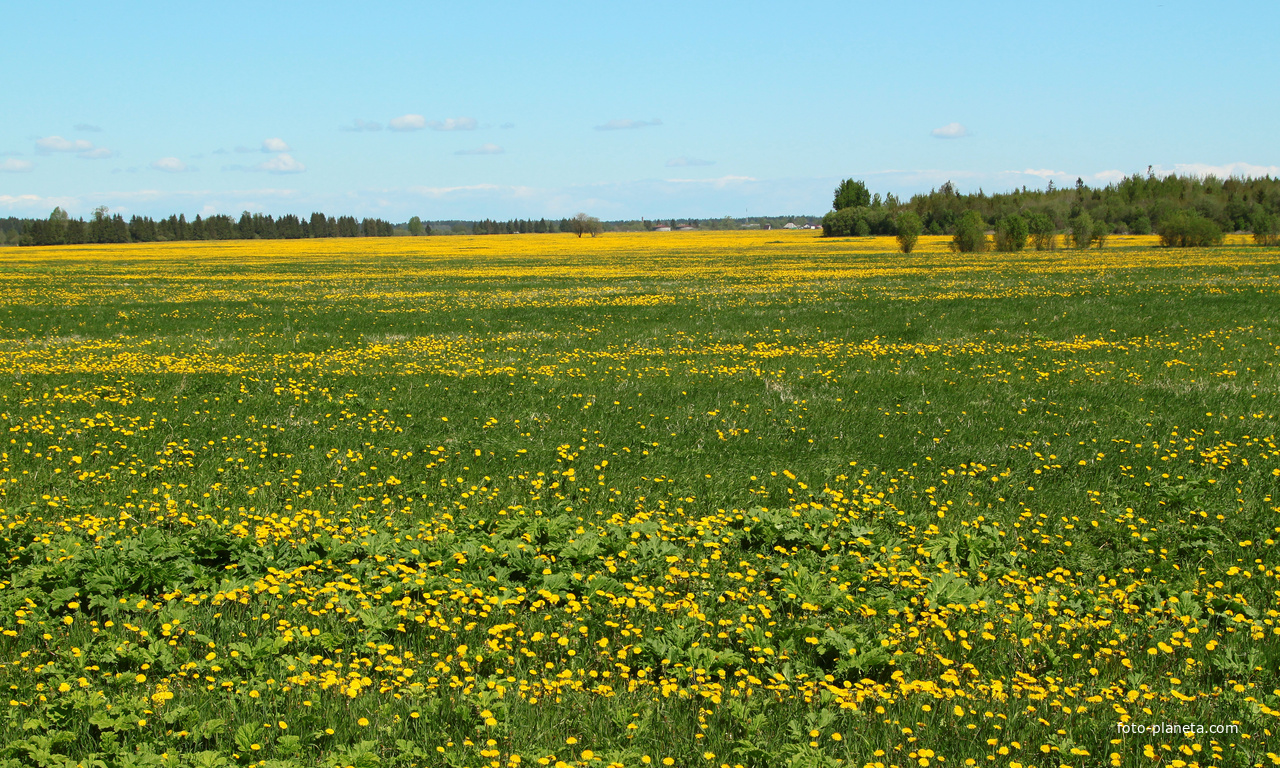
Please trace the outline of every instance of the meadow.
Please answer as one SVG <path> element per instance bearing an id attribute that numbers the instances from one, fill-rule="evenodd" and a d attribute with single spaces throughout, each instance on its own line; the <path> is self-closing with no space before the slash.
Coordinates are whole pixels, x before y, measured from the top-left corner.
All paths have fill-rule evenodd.
<path id="1" fill-rule="evenodd" d="M 889 238 L 823 239 L 808 231 L 255 241 L 0 250 L 0 686 L 0 768 L 24 766 L 469 766 L 813 766 L 1235 766 L 1280 764 L 1280 566 L 1275 539 L 1280 527 L 1280 250 L 1236 243 L 1213 249 L 1157 249 L 1154 238 L 1113 237 L 1107 250 L 960 255 L 933 237 L 904 257 Z"/>

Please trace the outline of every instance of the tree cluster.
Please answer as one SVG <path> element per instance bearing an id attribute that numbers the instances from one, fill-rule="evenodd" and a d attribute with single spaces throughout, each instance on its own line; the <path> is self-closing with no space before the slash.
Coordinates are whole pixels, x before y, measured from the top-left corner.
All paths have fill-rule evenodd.
<path id="1" fill-rule="evenodd" d="M 517 219 L 506 221 L 494 221 L 486 219 L 472 223 L 470 230 L 472 234 L 509 234 L 548 233 L 568 230 L 563 228 L 563 221 L 560 227 L 554 222 L 548 222 L 545 218 L 537 221 Z"/>
<path id="2" fill-rule="evenodd" d="M 226 215 L 197 216 L 189 222 L 183 213 L 159 220 L 134 215 L 127 223 L 120 214 L 110 215 L 105 207 L 98 207 L 89 221 L 71 218 L 62 208 L 56 208 L 47 219 L 19 220 L 18 245 L 31 246 L 201 240 L 263 239 L 295 239 L 329 237 L 388 237 L 396 234 L 396 226 L 382 219 L 327 216 L 318 212 L 305 219 L 291 214 L 274 217 L 268 214 L 243 213 L 238 220 Z M 429 234 L 429 227 L 422 234 Z"/>
<path id="3" fill-rule="evenodd" d="M 961 193 L 950 181 L 926 194 L 917 194 L 904 204 L 890 195 L 882 202 L 879 195 L 870 195 L 864 183 L 850 179 L 841 183 L 835 193 L 833 210 L 822 219 L 825 236 L 896 235 L 905 211 L 919 218 L 922 234 L 952 235 L 955 251 L 970 252 L 991 246 L 1003 251 L 1017 251 L 1029 247 L 1048 251 L 1063 245 L 1078 247 L 1104 247 L 1110 234 L 1159 234 L 1164 245 L 1183 246 L 1221 242 L 1223 231 L 1250 231 L 1258 244 L 1280 244 L 1280 178 L 1219 178 L 1170 175 L 1161 178 L 1149 173 L 1146 177 L 1136 174 L 1102 187 L 1090 187 L 1079 178 L 1073 188 L 1055 188 L 1052 181 L 1045 190 L 1016 189 L 1003 194 Z M 994 232 L 994 242 L 988 242 L 987 232 Z"/>

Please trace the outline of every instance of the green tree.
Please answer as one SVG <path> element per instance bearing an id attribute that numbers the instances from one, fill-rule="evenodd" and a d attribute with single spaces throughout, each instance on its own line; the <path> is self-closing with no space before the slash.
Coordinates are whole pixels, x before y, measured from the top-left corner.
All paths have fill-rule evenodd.
<path id="1" fill-rule="evenodd" d="M 1086 211 L 1082 211 L 1070 222 L 1072 238 L 1076 248 L 1083 250 L 1089 247 L 1093 239 L 1093 233 L 1094 223 L 1092 219 Z"/>
<path id="2" fill-rule="evenodd" d="M 1192 211 L 1179 211 L 1163 219 L 1158 228 L 1161 244 L 1167 247 L 1205 247 L 1220 244 L 1223 240 L 1223 233 L 1215 222 Z"/>
<path id="3" fill-rule="evenodd" d="M 986 223 L 978 211 L 970 210 L 965 212 L 956 225 L 951 245 L 952 250 L 963 253 L 971 253 L 985 251 L 987 242 L 985 231 Z"/>
<path id="4" fill-rule="evenodd" d="M 1146 235 L 1151 234 L 1152 230 L 1151 220 L 1147 214 L 1143 213 L 1136 217 L 1130 225 L 1130 233 L 1137 235 Z"/>
<path id="5" fill-rule="evenodd" d="M 1092 231 L 1091 240 L 1100 249 L 1105 248 L 1108 239 L 1111 233 L 1111 227 L 1104 221 L 1099 220 L 1094 222 Z"/>
<path id="6" fill-rule="evenodd" d="M 1034 248 L 1039 251 L 1055 250 L 1056 246 L 1056 228 L 1052 219 L 1046 213 L 1034 213 L 1028 217 L 1028 229 Z"/>
<path id="7" fill-rule="evenodd" d="M 580 212 L 573 217 L 570 221 L 570 230 L 580 238 L 585 234 L 590 234 L 593 238 L 602 232 L 602 225 L 598 218 Z"/>
<path id="8" fill-rule="evenodd" d="M 1015 214 L 1002 219 L 996 226 L 996 250 L 1004 252 L 1017 252 L 1025 248 L 1029 232 L 1026 220 Z"/>
<path id="9" fill-rule="evenodd" d="M 425 231 L 421 219 L 417 216 L 413 216 L 409 221 L 407 227 L 408 231 L 411 236 L 421 236 L 425 234 Z"/>
<path id="10" fill-rule="evenodd" d="M 913 251 L 923 228 L 920 217 L 912 211 L 904 211 L 898 215 L 896 223 L 897 227 L 897 241 L 902 252 L 908 254 Z"/>
<path id="11" fill-rule="evenodd" d="M 1280 245 L 1280 224 L 1274 214 L 1270 214 L 1260 208 L 1253 213 L 1250 224 L 1254 242 L 1260 245 Z"/>
<path id="12" fill-rule="evenodd" d="M 836 188 L 833 203 L 833 209 L 837 211 L 847 208 L 869 206 L 872 200 L 871 195 L 864 182 L 859 180 L 847 179 Z"/>

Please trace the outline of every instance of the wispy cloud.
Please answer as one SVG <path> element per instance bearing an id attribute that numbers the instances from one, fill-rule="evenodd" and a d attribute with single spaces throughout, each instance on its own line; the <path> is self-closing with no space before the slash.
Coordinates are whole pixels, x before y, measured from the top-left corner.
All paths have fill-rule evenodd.
<path id="1" fill-rule="evenodd" d="M 659 126 L 663 124 L 660 119 L 655 118 L 650 120 L 617 119 L 611 120 L 601 125 L 594 126 L 596 130 L 602 131 L 625 130 Z"/>
<path id="2" fill-rule="evenodd" d="M 34 169 L 34 164 L 27 160 L 12 158 L 8 158 L 0 162 L 0 172 L 13 173 L 29 172 Z"/>
<path id="3" fill-rule="evenodd" d="M 953 122 L 932 130 L 930 134 L 936 138 L 947 139 L 955 139 L 967 137 L 969 134 L 968 129 L 963 125 L 957 122 Z"/>
<path id="4" fill-rule="evenodd" d="M 93 124 L 83 123 L 78 123 L 72 127 L 77 131 L 86 132 L 101 132 L 102 128 Z"/>
<path id="5" fill-rule="evenodd" d="M 1063 177 L 1069 175 L 1063 171 L 1055 171 L 1051 169 L 1027 169 L 1021 172 L 1021 173 L 1043 179 L 1048 179 L 1056 177 Z"/>
<path id="6" fill-rule="evenodd" d="M 478 123 L 476 119 L 471 117 L 460 117 L 458 118 L 448 118 L 442 121 L 432 121 L 428 124 L 431 129 L 438 131 L 445 131 L 474 130 L 478 127 Z"/>
<path id="7" fill-rule="evenodd" d="M 74 152 L 78 153 L 91 151 L 96 148 L 93 143 L 82 139 L 71 140 L 58 135 L 53 135 L 37 139 L 35 143 L 37 152 L 44 154 L 55 152 Z"/>
<path id="8" fill-rule="evenodd" d="M 1212 175 L 1219 178 L 1227 178 L 1232 176 L 1253 177 L 1269 176 L 1274 177 L 1280 176 L 1280 166 L 1270 165 L 1259 165 L 1241 162 L 1224 164 L 1191 163 L 1185 164 L 1176 164 L 1170 168 L 1162 166 L 1155 166 L 1152 171 L 1160 175 L 1167 175 L 1171 173 L 1182 175 L 1203 176 Z"/>
<path id="9" fill-rule="evenodd" d="M 745 176 L 727 175 L 718 178 L 708 179 L 665 179 L 666 183 L 679 184 L 697 184 L 708 185 L 717 188 L 722 188 L 731 185 L 756 182 L 756 178 Z"/>
<path id="10" fill-rule="evenodd" d="M 285 141 L 279 138 L 268 138 L 263 140 L 261 147 L 261 151 L 265 153 L 279 153 L 292 151 Z"/>
<path id="11" fill-rule="evenodd" d="M 104 147 L 94 147 L 92 149 L 78 153 L 77 156 L 82 159 L 106 159 L 116 156 L 114 151 Z"/>
<path id="12" fill-rule="evenodd" d="M 714 161 L 700 159 L 683 156 L 668 160 L 665 165 L 668 167 L 685 167 L 706 166 L 713 165 Z"/>
<path id="13" fill-rule="evenodd" d="M 490 143 L 486 143 L 477 148 L 458 150 L 453 154 L 460 155 L 492 155 L 503 154 L 505 151 L 501 146 Z"/>
<path id="14" fill-rule="evenodd" d="M 393 131 L 405 132 L 421 130 L 426 127 L 426 120 L 424 116 L 417 114 L 407 114 L 394 118 L 389 121 L 389 128 Z"/>
<path id="15" fill-rule="evenodd" d="M 306 166 L 295 159 L 288 153 L 283 153 L 256 165 L 255 169 L 275 174 L 285 174 L 300 173 L 306 171 Z"/>
<path id="16" fill-rule="evenodd" d="M 381 123 L 373 121 L 367 121 L 357 118 L 350 125 L 341 126 L 339 130 L 349 132 L 368 132 L 381 131 L 383 127 Z"/>
<path id="17" fill-rule="evenodd" d="M 52 197 L 29 194 L 14 195 L 0 194 L 0 207 L 9 209 L 28 210 L 39 212 L 46 212 L 55 206 L 67 209 L 75 207 L 79 202 L 77 198 L 61 196 L 57 197 Z"/>
<path id="18" fill-rule="evenodd" d="M 190 170 L 186 164 L 176 157 L 163 157 L 151 163 L 150 167 L 156 170 L 172 173 L 179 173 L 186 172 Z"/>

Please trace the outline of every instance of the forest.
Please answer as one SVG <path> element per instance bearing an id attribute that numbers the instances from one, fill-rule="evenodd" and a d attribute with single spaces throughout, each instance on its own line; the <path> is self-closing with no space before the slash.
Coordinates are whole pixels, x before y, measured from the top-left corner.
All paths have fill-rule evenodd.
<path id="1" fill-rule="evenodd" d="M 1135 174 L 1102 187 L 1091 187 L 1078 178 L 1074 187 L 1056 187 L 1051 181 L 1045 190 L 1023 188 L 1001 193 L 961 193 L 951 181 L 927 193 L 914 195 L 907 201 L 871 193 L 863 182 L 849 179 L 837 187 L 832 211 L 822 219 L 826 236 L 897 235 L 904 212 L 918 217 L 921 234 L 954 234 L 966 217 L 983 229 L 1000 231 L 1002 223 L 1017 219 L 1039 225 L 1050 235 L 1061 232 L 1073 234 L 1085 220 L 1097 234 L 1169 234 L 1168 240 L 1177 240 L 1179 232 L 1192 231 L 1211 239 L 1225 232 L 1252 232 L 1259 243 L 1274 244 L 1280 219 L 1280 179 L 1173 175 L 1159 177 L 1150 172 L 1145 176 Z"/>

